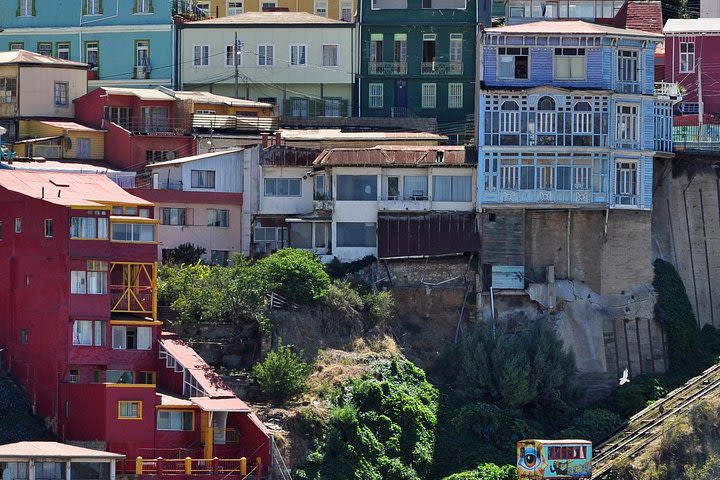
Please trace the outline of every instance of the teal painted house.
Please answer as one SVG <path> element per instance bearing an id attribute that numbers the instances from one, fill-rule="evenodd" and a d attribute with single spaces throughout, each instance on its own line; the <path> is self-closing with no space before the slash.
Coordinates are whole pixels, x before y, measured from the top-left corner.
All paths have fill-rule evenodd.
<path id="1" fill-rule="evenodd" d="M 464 133 L 466 120 L 474 111 L 475 69 L 476 62 L 475 41 L 479 24 L 490 25 L 491 0 L 361 0 L 360 5 L 361 13 L 359 18 L 360 38 L 360 61 L 358 81 L 359 117 L 437 117 L 440 131 L 447 134 Z"/>
<path id="2" fill-rule="evenodd" d="M 174 41 L 171 1 L 163 0 L 3 0 L 0 4 L 0 44 L 0 51 L 25 49 L 54 57 L 93 64 L 88 76 L 90 89 L 100 86 L 152 87 L 160 85 L 171 86 L 173 79 L 173 63 Z"/>

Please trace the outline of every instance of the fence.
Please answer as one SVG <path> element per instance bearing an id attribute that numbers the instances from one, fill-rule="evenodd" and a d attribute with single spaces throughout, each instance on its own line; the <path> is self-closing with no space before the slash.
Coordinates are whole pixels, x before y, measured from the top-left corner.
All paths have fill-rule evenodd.
<path id="1" fill-rule="evenodd" d="M 673 130 L 673 136 L 674 150 L 681 151 L 712 153 L 716 155 L 720 155 L 720 124 L 709 124 L 703 125 L 674 126 Z"/>
<path id="2" fill-rule="evenodd" d="M 235 459 L 221 459 L 217 458 L 207 459 L 194 459 L 190 457 L 175 459 L 165 459 L 161 457 L 153 459 L 146 459 L 138 456 L 135 460 L 128 459 L 118 465 L 118 470 L 122 473 L 139 475 L 151 475 L 159 477 L 184 475 L 185 476 L 193 475 L 200 476 L 220 476 L 225 479 L 232 478 L 233 480 L 260 479 L 262 470 L 262 461 L 260 457 L 256 458 L 255 463 L 251 464 L 246 457 Z"/>

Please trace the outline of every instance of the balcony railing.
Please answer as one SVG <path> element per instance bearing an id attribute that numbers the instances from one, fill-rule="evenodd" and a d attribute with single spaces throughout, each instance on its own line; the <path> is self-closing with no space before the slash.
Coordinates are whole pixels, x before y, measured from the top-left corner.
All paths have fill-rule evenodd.
<path id="1" fill-rule="evenodd" d="M 167 134 L 181 134 L 185 133 L 184 123 L 183 119 L 164 116 L 149 116 L 145 117 L 137 117 L 123 118 L 118 121 L 105 119 L 105 121 L 112 121 L 123 128 L 134 133 L 139 133 L 150 134 L 154 133 Z"/>
<path id="2" fill-rule="evenodd" d="M 349 101 L 342 99 L 312 99 L 302 98 L 300 99 L 289 99 L 284 102 L 284 115 L 292 117 L 348 117 L 350 113 L 349 110 Z"/>
<path id="3" fill-rule="evenodd" d="M 673 103 L 681 102 L 682 98 L 682 92 L 679 85 L 677 83 L 661 82 L 656 82 L 654 90 L 655 96 L 673 101 Z"/>
<path id="4" fill-rule="evenodd" d="M 642 86 L 640 82 L 634 81 L 618 81 L 617 86 L 617 91 L 621 93 L 638 94 L 642 94 Z"/>
<path id="5" fill-rule="evenodd" d="M 111 300 L 112 304 L 111 311 L 116 312 L 141 313 L 148 314 L 152 313 L 153 297 L 153 293 L 151 289 L 147 288 L 136 288 L 121 286 L 110 286 Z"/>
<path id="6" fill-rule="evenodd" d="M 368 75 L 402 75 L 407 74 L 407 62 L 368 62 Z"/>
<path id="7" fill-rule="evenodd" d="M 463 62 L 422 62 L 421 67 L 421 74 L 426 75 L 463 75 Z"/>
<path id="8" fill-rule="evenodd" d="M 720 148 L 717 147 L 720 143 L 720 124 L 705 124 L 701 125 L 677 126 L 673 127 L 673 146 L 675 151 L 684 151 L 710 154 L 716 156 L 720 156 Z"/>
<path id="9" fill-rule="evenodd" d="M 149 315 L 155 320 L 156 298 L 156 288 L 155 265 L 150 263 L 110 263 L 110 283 L 109 290 L 111 297 L 111 312 L 134 313 Z"/>

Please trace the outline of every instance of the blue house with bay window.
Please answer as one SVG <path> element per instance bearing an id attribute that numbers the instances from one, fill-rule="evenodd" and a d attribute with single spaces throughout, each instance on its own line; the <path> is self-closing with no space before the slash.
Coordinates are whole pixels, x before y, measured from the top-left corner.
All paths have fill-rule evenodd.
<path id="1" fill-rule="evenodd" d="M 538 21 L 485 30 L 480 40 L 481 63 L 478 125 L 479 167 L 478 203 L 481 208 L 559 208 L 651 210 L 652 202 L 653 158 L 672 151 L 672 98 L 669 85 L 656 85 L 654 81 L 655 46 L 663 40 L 661 35 L 638 30 L 622 29 L 574 20 L 561 21 Z"/>
<path id="2" fill-rule="evenodd" d="M 24 49 L 59 58 L 88 63 L 92 66 L 88 74 L 89 89 L 101 86 L 143 87 L 171 86 L 173 81 L 174 36 L 172 18 L 172 2 L 159 0 L 21 0 L 5 0 L 0 3 L 0 39 L 0 51 Z"/>

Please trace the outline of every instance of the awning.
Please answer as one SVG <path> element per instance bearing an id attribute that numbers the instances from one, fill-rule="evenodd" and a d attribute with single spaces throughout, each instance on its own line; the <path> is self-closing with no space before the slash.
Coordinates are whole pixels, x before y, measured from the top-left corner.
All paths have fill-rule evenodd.
<path id="1" fill-rule="evenodd" d="M 250 408 L 243 401 L 235 397 L 220 398 L 200 397 L 191 397 L 190 401 L 204 411 L 211 412 L 239 412 L 250 413 Z"/>
<path id="2" fill-rule="evenodd" d="M 53 136 L 43 137 L 33 138 L 15 141 L 14 144 L 26 144 L 37 143 L 45 141 L 60 139 L 64 138 L 61 134 L 60 136 Z"/>

